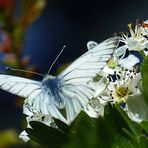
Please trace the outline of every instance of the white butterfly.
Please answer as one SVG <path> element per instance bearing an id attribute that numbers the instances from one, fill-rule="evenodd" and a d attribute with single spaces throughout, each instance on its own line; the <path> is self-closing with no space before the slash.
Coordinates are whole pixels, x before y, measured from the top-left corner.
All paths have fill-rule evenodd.
<path id="1" fill-rule="evenodd" d="M 93 78 L 99 73 L 106 64 L 109 59 L 113 53 L 118 44 L 119 38 L 117 37 L 112 37 L 99 44 L 95 44 L 95 46 L 91 46 L 91 41 L 88 45 L 89 50 L 77 59 L 67 68 L 63 72 L 57 76 L 53 76 L 47 75 L 44 77 L 42 81 L 37 81 L 24 78 L 20 77 L 0 74 L 0 88 L 13 94 L 27 98 L 25 99 L 25 105 L 28 109 L 45 115 L 49 115 L 62 121 L 68 124 L 72 122 L 79 113 L 84 106 L 86 106 L 93 97 L 95 93 L 95 89 L 91 83 Z M 61 112 L 61 110 L 65 110 L 65 117 Z"/>

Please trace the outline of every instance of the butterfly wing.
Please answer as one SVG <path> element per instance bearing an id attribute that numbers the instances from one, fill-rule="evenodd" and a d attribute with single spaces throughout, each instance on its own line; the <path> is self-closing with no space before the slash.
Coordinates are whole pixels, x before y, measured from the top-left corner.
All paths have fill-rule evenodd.
<path id="1" fill-rule="evenodd" d="M 75 61 L 57 77 L 59 81 L 55 83 L 54 87 L 49 89 L 55 89 L 53 90 L 59 89 L 60 84 L 60 90 L 56 91 L 56 96 L 59 96 L 61 100 L 63 100 L 65 108 L 66 114 L 66 118 L 62 115 L 60 111 L 61 107 L 56 103 L 59 99 L 55 97 L 55 95 L 49 95 L 47 90 L 44 89 L 42 81 L 40 82 L 24 78 L 14 76 L 4 75 L 0 75 L 0 88 L 5 90 L 13 94 L 27 98 L 25 101 L 25 104 L 28 108 L 46 115 L 50 115 L 61 120 L 66 123 L 71 123 L 81 110 L 93 97 L 95 93 L 95 88 L 92 83 L 92 79 L 98 74 L 105 65 L 113 53 L 115 48 L 118 44 L 118 37 L 113 37 L 99 44 L 81 56 Z"/>
<path id="2" fill-rule="evenodd" d="M 41 91 L 41 84 L 40 82 L 28 79 L 15 76 L 6 75 L 2 75 L 1 73 L 0 78 L 0 88 L 13 94 L 23 97 L 28 97 L 33 94 L 35 95 L 39 92 Z"/>
<path id="3" fill-rule="evenodd" d="M 43 113 L 43 114 L 52 116 L 61 120 L 64 122 L 66 122 L 65 118 L 64 118 L 55 105 L 50 101 L 50 97 L 44 89 L 42 85 L 42 82 L 28 79 L 20 77 L 7 75 L 2 75 L 1 73 L 0 78 L 0 88 L 11 93 L 19 96 L 27 98 L 25 100 L 25 107 L 26 107 L 32 112 L 36 112 Z"/>
<path id="4" fill-rule="evenodd" d="M 58 79 L 59 77 L 62 88 L 61 89 L 61 95 L 63 95 L 65 99 L 65 106 L 67 118 L 68 122 L 74 121 L 73 120 L 81 110 L 93 97 L 95 93 L 95 88 L 92 82 L 94 77 L 102 70 L 113 53 L 118 44 L 120 38 L 116 37 L 112 37 L 99 44 L 85 53 L 76 60 L 58 76 Z"/>

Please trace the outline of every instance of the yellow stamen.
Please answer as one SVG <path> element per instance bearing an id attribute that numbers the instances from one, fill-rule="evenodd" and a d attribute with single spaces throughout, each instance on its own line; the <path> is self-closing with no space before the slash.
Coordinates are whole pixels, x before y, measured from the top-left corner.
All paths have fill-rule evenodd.
<path id="1" fill-rule="evenodd" d="M 110 68 L 114 69 L 116 65 L 116 63 L 114 59 L 112 57 L 108 62 L 107 64 L 109 68 Z"/>
<path id="2" fill-rule="evenodd" d="M 122 102 L 126 102 L 126 100 L 128 92 L 128 87 L 122 87 L 124 86 L 119 87 L 118 88 L 116 84 L 114 85 L 115 89 L 115 92 L 113 93 L 114 101 L 119 103 Z"/>
<path id="3" fill-rule="evenodd" d="M 119 98 L 122 98 L 126 96 L 127 94 L 128 88 L 126 87 L 119 87 L 117 88 L 116 89 L 116 93 Z"/>

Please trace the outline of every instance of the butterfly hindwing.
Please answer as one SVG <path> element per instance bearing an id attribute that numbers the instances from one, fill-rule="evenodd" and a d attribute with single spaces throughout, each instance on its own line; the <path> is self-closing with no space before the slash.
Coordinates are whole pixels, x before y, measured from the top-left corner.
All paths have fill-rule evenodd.
<path id="1" fill-rule="evenodd" d="M 0 88 L 11 93 L 19 96 L 27 98 L 25 100 L 25 101 L 24 105 L 31 110 L 33 111 L 31 112 L 36 112 L 43 113 L 43 114 L 52 116 L 61 120 L 64 122 L 66 122 L 66 120 L 59 111 L 55 104 L 51 102 L 51 97 L 53 96 L 49 96 L 49 94 L 45 91 L 43 87 L 42 82 L 20 77 L 7 75 L 2 75 L 1 73 L 0 78 Z"/>

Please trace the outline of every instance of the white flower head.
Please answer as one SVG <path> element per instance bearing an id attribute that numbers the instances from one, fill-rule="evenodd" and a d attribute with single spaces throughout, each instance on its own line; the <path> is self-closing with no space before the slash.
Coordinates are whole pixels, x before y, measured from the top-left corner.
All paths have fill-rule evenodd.
<path id="1" fill-rule="evenodd" d="M 25 130 L 22 132 L 21 133 L 19 136 L 19 138 L 23 140 L 24 142 L 28 142 L 30 139 L 28 136 L 27 132 Z"/>
<path id="2" fill-rule="evenodd" d="M 108 102 L 110 102 L 113 104 L 117 103 L 121 105 L 121 108 L 125 110 L 130 118 L 132 120 L 136 122 L 140 122 L 144 120 L 148 120 L 148 107 L 144 100 L 142 92 L 142 88 L 141 75 L 140 73 L 136 73 L 136 71 L 135 69 L 131 70 L 124 70 L 120 71 L 113 76 L 115 77 L 110 76 L 108 77 L 109 81 L 106 90 L 99 95 L 98 98 L 100 101 L 101 103 L 101 100 Z"/>
<path id="3" fill-rule="evenodd" d="M 113 55 L 112 59 L 111 57 L 107 64 L 103 69 L 100 74 L 100 75 L 105 76 L 105 75 L 107 76 L 109 74 L 114 75 L 115 71 L 122 71 L 123 67 L 125 69 L 133 69 L 134 66 L 140 62 L 139 57 L 138 59 L 135 55 L 131 54 L 125 58 L 124 59 L 124 55 L 120 56 L 122 57 Z"/>
<path id="4" fill-rule="evenodd" d="M 133 55 L 129 55 L 129 56 L 125 58 L 125 53 L 127 52 L 125 52 L 123 47 L 123 50 L 119 50 L 121 49 L 120 47 L 116 49 L 113 55 L 108 62 L 101 72 L 100 71 L 99 75 L 104 76 L 108 76 L 108 74 L 109 74 L 113 75 L 115 71 L 119 71 L 123 69 L 121 67 L 125 68 L 126 69 L 132 69 L 134 65 L 135 67 L 135 65 L 140 62 L 138 58 L 137 57 Z M 87 44 L 88 51 L 89 50 L 90 50 L 98 45 L 99 44 L 93 41 L 89 41 Z"/>
<path id="5" fill-rule="evenodd" d="M 122 71 L 117 71 L 114 76 L 110 75 L 108 77 L 108 83 L 104 92 L 102 93 L 100 93 L 99 98 L 113 103 L 125 103 L 129 97 L 130 96 L 136 95 L 140 90 L 138 88 L 139 84 L 141 80 L 140 74 L 138 73 L 136 73 L 135 69 L 130 70 L 122 68 Z"/>
<path id="6" fill-rule="evenodd" d="M 115 79 L 114 81 L 112 77 L 109 78 L 111 79 L 109 84 L 107 88 L 110 93 L 109 92 L 110 98 L 111 99 L 113 103 L 125 103 L 130 96 L 133 96 L 137 94 L 138 93 L 139 93 L 138 85 L 139 85 L 141 78 L 140 78 L 138 73 L 136 73 L 134 69 L 132 70 L 123 69 L 123 71 L 121 72 L 116 73 L 115 75 Z"/>
<path id="7" fill-rule="evenodd" d="M 144 49 L 148 48 L 148 41 L 146 37 L 144 35 L 144 30 L 142 24 L 138 23 L 135 25 L 135 29 L 133 31 L 132 24 L 130 24 L 128 25 L 130 34 L 130 36 L 129 36 L 126 34 L 122 34 L 121 37 L 120 41 L 124 43 L 124 45 L 118 48 L 116 52 L 116 55 L 120 54 L 118 53 L 123 54 L 125 54 L 127 49 L 130 51 L 144 51 Z"/>
<path id="8" fill-rule="evenodd" d="M 129 37 L 124 34 L 123 35 L 121 39 L 121 41 L 125 43 L 129 51 L 140 51 L 145 49 L 145 45 L 148 43 L 146 38 L 142 35 L 143 30 L 141 24 L 140 25 L 139 23 L 135 25 L 135 30 L 132 29 L 132 24 L 130 24 L 128 25 L 131 37 Z"/>
<path id="9" fill-rule="evenodd" d="M 104 112 L 104 108 L 103 101 L 98 99 L 97 100 L 97 96 L 103 92 L 106 88 L 107 84 L 107 79 L 106 77 L 102 77 L 101 80 L 99 75 L 99 80 L 94 79 L 96 80 L 95 81 L 93 80 L 94 89 L 96 90 L 94 94 L 93 98 L 83 109 L 83 111 L 87 113 L 90 117 L 95 118 L 97 118 L 99 116 L 103 116 Z"/>

